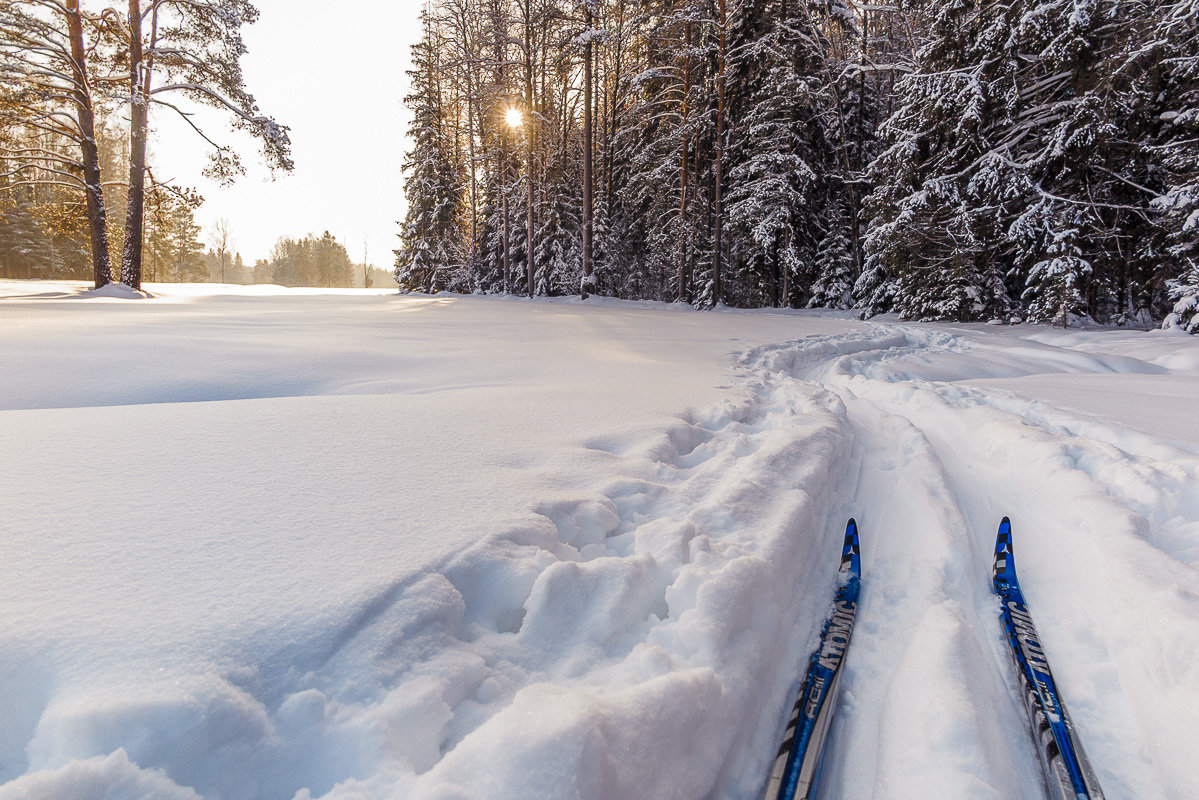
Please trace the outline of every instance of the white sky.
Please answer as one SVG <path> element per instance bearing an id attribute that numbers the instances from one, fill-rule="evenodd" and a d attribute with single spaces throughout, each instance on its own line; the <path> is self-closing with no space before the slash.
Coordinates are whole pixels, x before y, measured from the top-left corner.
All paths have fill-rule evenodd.
<path id="1" fill-rule="evenodd" d="M 206 201 L 196 215 L 206 247 L 214 220 L 228 218 L 235 246 L 247 263 L 266 256 L 278 237 L 332 232 L 358 263 L 366 245 L 371 264 L 390 269 L 398 242 L 395 235 L 403 210 L 401 168 L 408 114 L 401 101 L 407 92 L 410 47 L 419 34 L 419 0 L 254 0 L 261 13 L 258 23 L 243 30 L 249 53 L 242 59 L 247 83 L 263 111 L 291 128 L 295 172 L 270 180 L 255 143 L 243 135 L 230 134 L 223 119 L 211 126 L 221 142 L 236 142 L 248 172 L 228 189 L 202 178 L 208 146 L 167 110 L 157 108 L 151 121 L 157 132 L 152 146 L 155 176 L 199 189 Z"/>

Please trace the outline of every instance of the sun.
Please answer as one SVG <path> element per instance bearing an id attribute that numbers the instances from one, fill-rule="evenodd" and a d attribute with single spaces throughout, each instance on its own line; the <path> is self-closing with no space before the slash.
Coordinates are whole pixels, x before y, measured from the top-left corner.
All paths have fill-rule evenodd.
<path id="1" fill-rule="evenodd" d="M 506 122 L 509 127 L 518 128 L 523 125 L 523 115 L 520 109 L 513 107 L 509 107 L 506 111 L 505 116 Z"/>

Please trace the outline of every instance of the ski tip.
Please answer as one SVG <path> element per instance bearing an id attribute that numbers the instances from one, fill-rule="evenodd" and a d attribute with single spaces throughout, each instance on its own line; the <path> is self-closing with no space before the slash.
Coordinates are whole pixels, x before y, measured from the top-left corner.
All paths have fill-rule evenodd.
<path id="1" fill-rule="evenodd" d="M 1005 515 L 1000 523 L 996 539 L 993 575 L 994 587 L 998 592 L 1000 585 L 1013 581 L 1015 571 L 1012 547 L 1011 527 L 1009 518 Z"/>
<path id="2" fill-rule="evenodd" d="M 860 552 L 856 520 L 850 518 L 847 523 L 843 546 L 841 565 L 842 570 L 849 570 L 860 575 Z"/>
<path id="3" fill-rule="evenodd" d="M 995 552 L 997 556 L 1003 553 L 1010 553 L 1012 549 L 1011 544 L 1012 544 L 1011 527 L 1009 519 L 1005 516 L 1002 520 L 999 526 L 996 539 Z"/>

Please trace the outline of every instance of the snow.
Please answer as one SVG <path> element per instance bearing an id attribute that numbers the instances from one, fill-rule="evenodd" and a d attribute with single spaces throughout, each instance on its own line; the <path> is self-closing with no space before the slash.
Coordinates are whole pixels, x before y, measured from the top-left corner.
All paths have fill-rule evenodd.
<path id="1" fill-rule="evenodd" d="M 1010 515 L 1023 587 L 1072 717 L 1109 797 L 1169 798 L 1199 795 L 1199 768 L 1188 753 L 1199 700 L 1199 429 L 1193 410 L 1199 380 L 1199 339 L 1165 332 L 1067 331 L 1027 325 L 907 325 L 824 312 L 694 312 L 662 304 L 407 296 L 379 291 L 148 285 L 150 299 L 78 298 L 79 285 L 0 281 L 0 498 L 0 687 L 0 798 L 729 798 L 758 798 L 831 592 L 845 517 L 859 518 L 864 585 L 824 782 L 826 797 L 1041 797 L 1039 778 L 990 591 L 990 554 L 999 517 Z"/>

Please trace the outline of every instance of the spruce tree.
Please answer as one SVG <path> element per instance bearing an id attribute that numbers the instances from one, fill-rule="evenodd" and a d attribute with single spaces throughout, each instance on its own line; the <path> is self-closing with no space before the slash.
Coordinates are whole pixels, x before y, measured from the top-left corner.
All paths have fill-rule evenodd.
<path id="1" fill-rule="evenodd" d="M 1165 189 L 1151 204 L 1159 215 L 1164 241 L 1163 254 L 1177 263 L 1174 273 L 1181 275 L 1174 282 L 1169 294 L 1174 301 L 1180 301 L 1191 295 L 1185 287 L 1194 286 L 1196 265 L 1199 261 L 1199 0 L 1178 0 L 1158 9 L 1157 24 L 1153 30 L 1153 48 L 1147 57 L 1156 60 L 1161 72 L 1160 82 L 1151 87 L 1159 92 L 1158 118 L 1161 124 L 1154 145 L 1161 155 L 1161 164 L 1168 173 Z M 1176 306 L 1172 313 L 1181 313 Z"/>
<path id="2" fill-rule="evenodd" d="M 1036 321 L 1046 321 L 1067 327 L 1073 319 L 1086 315 L 1087 305 L 1083 291 L 1086 279 L 1093 272 L 1091 264 L 1085 259 L 1080 245 L 1082 225 L 1077 217 L 1062 219 L 1053 218 L 1051 209 L 1046 204 L 1020 223 L 1022 227 L 1027 227 L 1029 239 L 1036 242 L 1029 251 L 1041 253 L 1043 257 L 1032 265 L 1028 273 L 1028 289 L 1025 294 L 1030 318 Z"/>
<path id="3" fill-rule="evenodd" d="M 1192 334 L 1199 332 L 1199 262 L 1191 261 L 1183 274 L 1177 278 L 1166 281 L 1170 299 L 1175 301 L 1172 311 L 1163 322 L 1163 328 L 1179 327 Z"/>
<path id="4" fill-rule="evenodd" d="M 853 277 L 853 262 L 845 216 L 837 204 L 830 208 L 827 230 L 817 247 L 815 269 L 816 278 L 811 287 L 811 294 L 807 308 L 849 309 L 852 303 Z"/>

